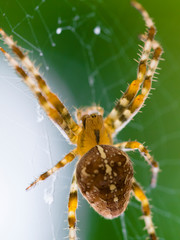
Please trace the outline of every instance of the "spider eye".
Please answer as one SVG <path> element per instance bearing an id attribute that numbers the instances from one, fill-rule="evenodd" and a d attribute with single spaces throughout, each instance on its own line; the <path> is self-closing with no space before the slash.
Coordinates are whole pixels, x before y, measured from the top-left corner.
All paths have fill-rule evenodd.
<path id="1" fill-rule="evenodd" d="M 115 147 L 108 145 L 97 145 L 87 152 L 79 161 L 77 165 L 76 172 L 77 182 L 82 194 L 87 200 L 90 204 L 98 213 L 106 218 L 113 218 L 118 216 L 126 209 L 129 199 L 132 188 L 133 170 L 132 164 L 127 154 Z"/>
<path id="2" fill-rule="evenodd" d="M 97 114 L 92 114 L 90 115 L 92 118 L 96 118 Z"/>

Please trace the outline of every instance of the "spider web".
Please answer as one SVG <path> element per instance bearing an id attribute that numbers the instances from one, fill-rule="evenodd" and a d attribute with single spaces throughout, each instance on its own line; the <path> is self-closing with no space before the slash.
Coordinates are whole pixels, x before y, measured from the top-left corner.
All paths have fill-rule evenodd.
<path id="1" fill-rule="evenodd" d="M 144 31 L 144 24 L 138 13 L 130 7 L 129 3 L 114 1 L 76 1 L 67 0 L 57 1 L 53 0 L 31 1 L 25 2 L 21 0 L 15 1 L 3 1 L 0 7 L 0 15 L 1 25 L 6 32 L 13 35 L 15 40 L 27 51 L 32 59 L 36 59 L 37 64 L 42 63 L 41 70 L 54 92 L 58 94 L 70 111 L 74 113 L 74 107 L 80 107 L 97 103 L 104 107 L 106 115 L 110 111 L 116 98 L 120 97 L 120 90 L 124 91 L 129 83 L 136 77 L 137 64 L 133 60 L 136 56 L 139 42 L 137 35 Z M 61 240 L 68 236 L 67 211 L 68 195 L 74 163 L 64 169 L 29 192 L 24 190 L 33 179 L 59 161 L 73 146 L 68 146 L 68 144 L 39 107 L 34 97 L 1 55 L 0 60 L 0 79 L 1 93 L 0 97 L 1 117 L 0 145 L 1 149 L 1 200 L 0 209 L 1 213 L 0 222 L 1 226 L 0 239 L 15 239 L 22 240 L 27 239 Z M 167 72 L 166 67 L 175 60 L 170 53 L 169 46 L 161 37 L 160 23 L 158 36 L 167 53 L 165 54 L 166 62 L 161 64 L 163 69 L 158 82 L 154 84 L 156 90 L 144 109 L 117 137 L 116 142 L 136 139 L 141 142 L 145 141 L 155 157 L 159 162 L 162 170 L 159 177 L 157 188 L 152 190 L 149 188 L 150 176 L 149 168 L 138 153 L 129 154 L 134 164 L 136 178 L 140 182 L 151 201 L 153 217 L 160 240 L 179 239 L 180 211 L 179 205 L 180 189 L 178 174 L 180 168 L 178 148 L 180 136 L 179 124 L 177 118 L 179 105 L 178 92 L 175 87 L 170 88 L 169 83 L 171 78 L 178 79 L 178 64 L 173 65 Z M 132 198 L 127 210 L 120 218 L 110 221 L 101 218 L 90 208 L 84 199 L 80 196 L 77 214 L 78 220 L 78 235 L 80 239 L 92 240 L 101 239 L 105 240 L 116 239 L 126 240 L 143 239 L 147 237 L 143 221 L 139 219 L 142 214 L 140 204 Z M 152 6 L 148 5 L 146 7 L 152 14 L 155 1 L 151 1 Z M 159 11 L 155 18 L 157 23 Z"/>

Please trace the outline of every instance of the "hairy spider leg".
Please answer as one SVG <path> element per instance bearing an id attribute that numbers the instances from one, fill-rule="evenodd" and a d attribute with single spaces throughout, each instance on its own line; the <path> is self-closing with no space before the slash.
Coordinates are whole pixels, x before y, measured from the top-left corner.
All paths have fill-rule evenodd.
<path id="1" fill-rule="evenodd" d="M 69 232 L 69 240 L 75 240 L 76 238 L 76 210 L 78 206 L 78 195 L 77 197 L 78 188 L 76 178 L 76 171 L 74 171 L 74 172 L 70 189 L 69 201 L 68 206 L 68 214 Z"/>
<path id="2" fill-rule="evenodd" d="M 59 127 L 62 128 L 72 143 L 76 143 L 77 141 L 77 136 L 72 131 L 69 127 L 68 125 L 59 113 L 47 100 L 39 89 L 39 88 L 34 82 L 31 77 L 29 77 L 27 73 L 20 67 L 18 62 L 13 58 L 12 58 L 10 54 L 8 54 L 1 46 L 0 48 L 0 52 L 1 50 L 9 62 L 20 76 L 21 76 L 23 80 L 31 90 L 37 98 L 39 102 L 39 103 L 49 117 L 55 124 L 58 128 L 59 130 Z"/>
<path id="3" fill-rule="evenodd" d="M 134 180 L 133 185 L 133 192 L 136 199 L 141 202 L 141 205 L 143 214 L 142 218 L 143 217 L 145 224 L 145 228 L 147 231 L 151 240 L 156 240 L 158 239 L 156 234 L 154 225 L 152 221 L 151 212 L 149 203 L 148 199 L 145 194 L 144 192 L 138 183 Z"/>
<path id="4" fill-rule="evenodd" d="M 116 147 L 117 147 L 126 152 L 129 151 L 131 151 L 138 150 L 140 153 L 151 167 L 152 174 L 151 183 L 151 187 L 156 187 L 158 173 L 159 171 L 159 165 L 150 154 L 147 148 L 144 147 L 144 145 L 136 141 L 127 141 L 125 142 L 120 143 L 113 145 Z"/>
<path id="5" fill-rule="evenodd" d="M 50 104 L 58 111 L 61 116 L 73 133 L 77 135 L 80 131 L 80 127 L 78 125 L 73 119 L 67 109 L 57 96 L 50 89 L 40 74 L 38 70 L 29 58 L 28 55 L 23 53 L 20 48 L 13 40 L 11 36 L 10 38 L 4 31 L 5 30 L 0 29 L 0 33 L 3 38 L 5 43 L 9 46 L 19 59 L 22 64 L 33 77 L 36 81 L 41 92 Z"/>
<path id="6" fill-rule="evenodd" d="M 58 171 L 59 169 L 63 167 L 67 164 L 74 160 L 74 159 L 77 155 L 77 149 L 75 149 L 70 152 L 61 160 L 52 168 L 50 169 L 46 172 L 40 175 L 34 182 L 30 184 L 31 185 L 27 187 L 26 190 L 28 190 L 32 187 L 36 185 L 38 182 L 43 181 L 54 173 Z"/>
<path id="7" fill-rule="evenodd" d="M 140 94 L 136 96 L 128 106 L 128 107 L 124 109 L 120 117 L 115 121 L 116 126 L 120 132 L 132 119 L 139 111 L 142 107 L 145 101 L 148 96 L 151 89 L 151 88 L 153 77 L 157 68 L 162 52 L 162 48 L 160 46 L 158 42 L 156 42 L 156 44 L 152 59 L 151 59 L 147 73 L 146 73 L 142 88 Z"/>
<path id="8" fill-rule="evenodd" d="M 121 98 L 117 102 L 115 106 L 105 120 L 107 127 L 109 128 L 113 135 L 115 135 L 124 128 L 127 123 L 134 117 L 142 106 L 145 100 L 146 99 L 151 88 L 151 78 L 148 86 L 149 81 L 146 79 L 148 63 L 149 57 L 153 43 L 155 34 L 156 33 L 156 29 L 152 20 L 147 12 L 140 4 L 135 1 L 132 1 L 132 5 L 139 10 L 145 21 L 146 26 L 148 27 L 148 31 L 145 43 L 140 57 L 137 75 L 137 79 L 132 82 L 127 89 Z M 157 60 L 157 64 L 155 64 L 154 69 L 155 72 L 159 59 L 154 58 L 151 60 L 151 64 L 149 71 L 154 63 L 154 60 Z M 143 82 L 142 92 L 141 90 L 142 94 L 146 93 L 145 97 L 140 96 L 142 95 L 137 95 Z M 131 106 L 133 102 L 137 107 L 135 110 L 133 106 L 131 110 Z M 134 112 L 130 112 L 130 111 L 134 109 Z M 156 53 L 157 51 L 155 48 L 154 50 Z M 154 73 L 152 72 L 152 77 Z"/>

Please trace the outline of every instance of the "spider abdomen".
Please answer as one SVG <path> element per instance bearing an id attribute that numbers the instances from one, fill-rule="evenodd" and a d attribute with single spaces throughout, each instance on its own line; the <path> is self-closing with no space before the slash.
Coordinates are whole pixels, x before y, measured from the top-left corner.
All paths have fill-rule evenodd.
<path id="1" fill-rule="evenodd" d="M 129 201 L 130 195 L 132 188 L 133 173 L 133 169 L 132 164 L 127 154 L 115 147 L 108 145 L 97 145 L 87 152 L 79 161 L 77 165 L 76 172 L 77 182 L 79 187 L 82 194 L 87 200 L 94 209 L 97 212 L 104 217 L 111 219 L 119 216 L 126 208 Z"/>

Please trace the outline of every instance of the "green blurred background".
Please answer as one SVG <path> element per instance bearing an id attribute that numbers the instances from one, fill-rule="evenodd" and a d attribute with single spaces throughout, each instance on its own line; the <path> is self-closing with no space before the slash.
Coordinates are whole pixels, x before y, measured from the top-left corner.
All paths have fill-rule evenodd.
<path id="1" fill-rule="evenodd" d="M 51 87 L 65 103 L 73 114 L 75 107 L 91 105 L 95 102 L 104 107 L 106 115 L 111 109 L 115 101 L 120 95 L 120 90 L 124 91 L 129 83 L 136 78 L 137 64 L 133 59 L 137 57 L 139 40 L 137 36 L 145 30 L 144 22 L 138 12 L 132 8 L 129 1 L 106 0 L 86 1 L 61 0 L 25 1 L 2 0 L 0 4 L 0 25 L 8 34 L 12 34 L 21 46 L 28 51 L 32 59 L 36 61 L 37 65 L 41 64 L 41 70 Z M 116 141 L 137 140 L 147 145 L 156 159 L 160 164 L 161 172 L 159 176 L 157 188 L 152 190 L 149 188 L 150 178 L 150 169 L 138 153 L 130 153 L 131 158 L 134 163 L 136 177 L 143 187 L 151 201 L 154 222 L 157 227 L 157 234 L 161 240 L 180 240 L 180 160 L 179 156 L 180 128 L 179 122 L 180 114 L 179 108 L 180 96 L 180 10 L 180 4 L 179 0 L 165 1 L 161 0 L 141 1 L 141 2 L 154 20 L 158 31 L 156 39 L 160 42 L 164 50 L 163 57 L 166 61 L 161 61 L 158 82 L 152 83 L 155 90 L 151 98 L 146 101 L 146 106 L 138 116 L 117 136 Z M 138 218 L 142 215 L 140 205 L 133 197 L 123 217 L 111 221 L 103 219 L 94 212 L 80 196 L 80 206 L 77 212 L 78 221 L 78 235 L 81 240 L 94 240 L 98 239 L 109 240 L 146 239 L 147 235 L 143 230 L 144 222 Z M 54 238 L 60 240 L 67 236 L 68 231 L 62 227 L 58 217 L 61 211 L 51 222 L 54 232 Z M 67 180 L 63 183 L 66 187 L 66 193 L 56 190 L 61 198 L 67 203 L 69 184 L 71 177 L 70 171 Z M 49 233 L 52 229 L 40 227 L 44 230 L 45 239 L 53 239 Z M 6 84 L 6 74 L 1 66 L 1 84 Z M 0 102 L 8 108 L 12 104 L 6 102 L 3 97 Z M 12 77 L 11 83 L 19 89 L 19 85 Z M 29 183 L 34 176 L 31 171 L 31 178 L 29 177 L 25 184 Z M 22 239 L 20 234 L 16 233 L 14 239 Z M 54 156 L 53 159 L 54 163 L 62 156 Z M 29 95 L 27 88 L 18 94 L 23 95 L 23 91 Z M 59 237 L 59 232 L 63 232 L 63 238 Z M 1 55 L 1 63 L 5 64 L 4 59 Z M 46 127 L 54 128 L 47 123 Z M 35 232 L 33 239 L 38 237 Z M 52 213 L 56 211 L 56 204 Z M 58 189 L 58 181 L 55 188 Z M 4 239 L 10 239 L 8 235 Z M 17 175 L 22 174 L 20 170 Z M 36 226 L 29 226 L 30 229 Z M 9 71 L 13 71 L 9 66 Z M 66 212 L 63 217 L 67 217 Z"/>

